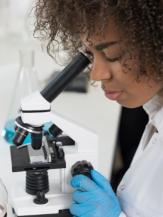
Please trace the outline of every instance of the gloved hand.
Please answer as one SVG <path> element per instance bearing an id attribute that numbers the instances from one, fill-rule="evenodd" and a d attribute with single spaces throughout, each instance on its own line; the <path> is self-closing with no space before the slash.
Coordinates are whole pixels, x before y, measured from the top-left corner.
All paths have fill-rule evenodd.
<path id="1" fill-rule="evenodd" d="M 74 202 L 70 208 L 70 211 L 73 216 L 78 217 L 119 217 L 121 210 L 118 199 L 117 198 L 111 187 L 110 183 L 100 174 L 97 171 L 93 170 L 91 172 L 92 180 L 87 177 L 83 175 L 77 175 L 72 178 L 71 183 L 72 187 L 76 189 L 72 196 Z"/>

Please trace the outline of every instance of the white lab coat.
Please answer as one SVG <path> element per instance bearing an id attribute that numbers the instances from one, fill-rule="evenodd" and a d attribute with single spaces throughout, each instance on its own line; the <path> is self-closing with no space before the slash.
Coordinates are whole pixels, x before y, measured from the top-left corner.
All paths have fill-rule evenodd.
<path id="1" fill-rule="evenodd" d="M 146 127 L 138 148 L 132 162 L 130 167 L 124 176 L 121 182 L 118 187 L 117 192 L 118 197 L 123 211 L 120 215 L 120 217 L 163 217 L 163 96 L 156 95 L 148 102 L 143 106 L 145 110 L 149 116 L 149 121 Z"/>

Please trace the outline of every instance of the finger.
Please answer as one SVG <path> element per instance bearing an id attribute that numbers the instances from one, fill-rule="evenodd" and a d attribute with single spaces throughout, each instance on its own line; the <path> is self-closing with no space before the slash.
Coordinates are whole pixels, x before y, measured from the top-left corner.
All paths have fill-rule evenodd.
<path id="1" fill-rule="evenodd" d="M 90 211 L 92 212 L 84 213 L 86 214 L 79 216 L 82 217 L 91 217 L 96 216 L 98 215 L 94 212 L 96 211 Z"/>
<path id="2" fill-rule="evenodd" d="M 108 180 L 98 172 L 95 170 L 91 170 L 91 174 L 92 178 L 99 187 L 101 188 L 111 196 L 112 194 L 113 196 L 113 191 L 111 186 Z"/>
<path id="3" fill-rule="evenodd" d="M 90 204 L 86 203 L 80 204 L 73 203 L 70 208 L 70 213 L 73 215 L 78 217 L 84 215 L 89 212 L 93 211 L 94 210 L 94 206 Z"/>
<path id="4" fill-rule="evenodd" d="M 84 203 L 84 202 L 95 198 L 95 194 L 92 192 L 87 192 L 79 191 L 75 191 L 72 195 L 72 199 L 77 203 Z"/>
<path id="5" fill-rule="evenodd" d="M 82 175 L 77 175 L 73 177 L 71 181 L 71 186 L 74 188 L 78 189 L 82 191 L 93 191 L 97 189 L 99 187 L 96 184 L 96 183 L 86 176 Z"/>

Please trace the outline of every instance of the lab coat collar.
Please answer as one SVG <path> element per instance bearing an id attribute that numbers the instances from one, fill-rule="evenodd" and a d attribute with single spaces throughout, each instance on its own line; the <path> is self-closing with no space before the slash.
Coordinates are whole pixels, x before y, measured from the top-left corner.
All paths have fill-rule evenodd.
<path id="1" fill-rule="evenodd" d="M 163 94 L 161 93 L 160 93 L 156 95 L 146 103 L 143 106 L 144 110 L 145 110 L 149 117 L 149 123 L 150 123 L 156 128 L 158 132 L 162 129 L 163 129 L 163 121 L 160 120 L 162 120 L 163 112 Z"/>

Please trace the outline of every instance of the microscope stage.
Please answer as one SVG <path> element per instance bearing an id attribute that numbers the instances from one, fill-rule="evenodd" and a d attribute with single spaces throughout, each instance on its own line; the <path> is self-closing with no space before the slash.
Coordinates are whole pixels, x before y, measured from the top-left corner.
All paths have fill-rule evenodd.
<path id="1" fill-rule="evenodd" d="M 49 162 L 41 161 L 39 156 L 35 156 L 38 158 L 38 162 L 32 162 L 32 158 L 30 154 L 29 155 L 29 150 L 32 150 L 30 145 L 26 146 L 25 146 L 19 149 L 15 146 L 10 146 L 12 165 L 12 171 L 15 172 L 25 171 L 29 170 L 38 169 L 55 169 L 64 168 L 66 167 L 66 163 L 64 157 L 64 156 L 61 158 L 55 158 L 55 162 Z M 56 151 L 54 147 L 54 152 L 55 156 L 57 156 L 57 154 L 55 154 Z M 37 151 L 38 152 L 42 150 Z M 34 150 L 33 151 L 34 153 Z"/>

